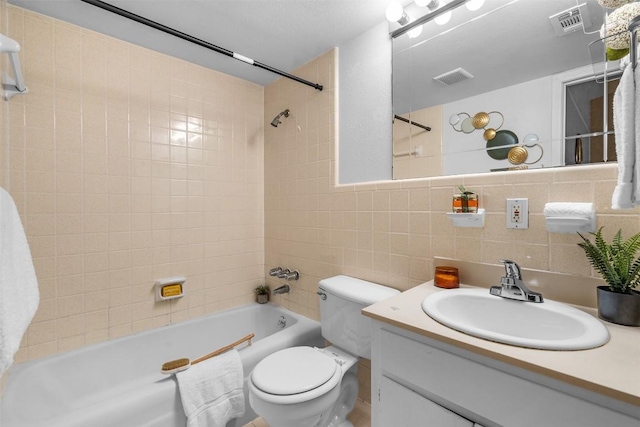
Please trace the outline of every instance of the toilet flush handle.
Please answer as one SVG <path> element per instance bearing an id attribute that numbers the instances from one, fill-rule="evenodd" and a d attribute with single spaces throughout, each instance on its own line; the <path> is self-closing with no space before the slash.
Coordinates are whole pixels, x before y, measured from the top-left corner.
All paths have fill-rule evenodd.
<path id="1" fill-rule="evenodd" d="M 327 298 L 327 297 L 326 293 L 325 293 L 321 291 L 317 291 L 317 294 L 320 296 L 321 300 L 326 300 Z"/>

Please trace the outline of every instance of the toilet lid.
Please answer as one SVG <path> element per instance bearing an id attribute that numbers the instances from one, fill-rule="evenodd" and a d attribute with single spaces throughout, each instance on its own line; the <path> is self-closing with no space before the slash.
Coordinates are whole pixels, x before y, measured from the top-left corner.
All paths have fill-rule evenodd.
<path id="1" fill-rule="evenodd" d="M 266 393 L 277 395 L 289 395 L 303 393 L 314 389 L 324 384 L 334 376 L 338 367 L 335 361 L 311 347 L 292 347 L 271 354 L 257 364 L 252 373 L 252 381 L 256 387 Z"/>

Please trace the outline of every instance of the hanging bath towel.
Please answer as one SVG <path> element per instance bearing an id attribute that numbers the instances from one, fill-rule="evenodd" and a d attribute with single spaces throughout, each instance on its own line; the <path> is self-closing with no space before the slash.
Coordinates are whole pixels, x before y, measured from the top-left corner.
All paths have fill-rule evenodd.
<path id="1" fill-rule="evenodd" d="M 243 388 L 243 367 L 237 350 L 233 349 L 222 354 L 192 366 L 188 369 L 176 374 L 178 382 L 183 408 L 187 417 L 187 427 L 224 427 L 229 420 L 244 415 L 245 407 Z"/>
<path id="2" fill-rule="evenodd" d="M 640 206 L 640 66 L 637 66 L 634 73 L 635 85 L 635 112 L 634 121 L 635 153 L 634 176 L 634 192 L 632 198 L 635 206 Z"/>
<path id="3" fill-rule="evenodd" d="M 23 336 L 37 309 L 39 302 L 39 294 L 36 276 L 29 248 L 21 221 L 15 203 L 11 197 L 4 189 L 0 188 L 0 376 L 13 362 L 13 358 L 19 347 Z"/>
<path id="4" fill-rule="evenodd" d="M 616 143 L 616 149 L 618 165 L 618 181 L 612 197 L 612 209 L 630 209 L 640 203 L 640 199 L 636 199 L 637 182 L 640 165 L 636 164 L 637 148 L 636 122 L 638 121 L 636 95 L 636 89 L 634 79 L 634 71 L 631 66 L 627 66 L 624 71 L 614 95 L 614 124 Z M 640 67 L 636 68 L 640 72 Z"/>

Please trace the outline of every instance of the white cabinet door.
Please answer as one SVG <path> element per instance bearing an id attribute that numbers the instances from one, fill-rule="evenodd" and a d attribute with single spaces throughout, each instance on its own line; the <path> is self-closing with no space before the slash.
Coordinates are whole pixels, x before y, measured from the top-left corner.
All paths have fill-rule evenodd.
<path id="1" fill-rule="evenodd" d="M 381 426 L 390 427 L 473 427 L 473 423 L 457 414 L 448 410 L 388 378 L 383 376 L 380 385 L 380 418 Z"/>

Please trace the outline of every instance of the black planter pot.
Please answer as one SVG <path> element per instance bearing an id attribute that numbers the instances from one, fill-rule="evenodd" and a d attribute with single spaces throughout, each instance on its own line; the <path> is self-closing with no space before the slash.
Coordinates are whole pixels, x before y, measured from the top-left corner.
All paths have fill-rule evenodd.
<path id="1" fill-rule="evenodd" d="M 640 326 L 640 292 L 633 291 L 629 294 L 619 293 L 611 291 L 607 286 L 599 286 L 597 290 L 598 310 L 598 314 L 601 319 L 614 323 L 627 326 Z"/>

